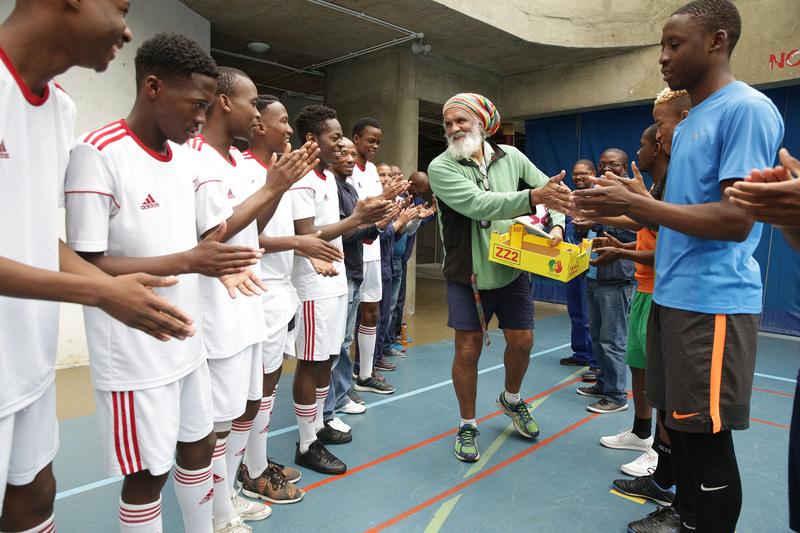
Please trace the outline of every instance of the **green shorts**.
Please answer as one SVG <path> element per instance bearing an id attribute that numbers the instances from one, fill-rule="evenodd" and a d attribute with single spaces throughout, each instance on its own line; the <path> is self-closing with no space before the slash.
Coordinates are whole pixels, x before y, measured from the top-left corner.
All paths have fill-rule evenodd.
<path id="1" fill-rule="evenodd" d="M 636 291 L 633 297 L 630 312 L 628 328 L 628 338 L 626 352 L 626 364 L 631 367 L 644 370 L 645 366 L 647 323 L 652 301 L 652 293 L 647 293 Z"/>

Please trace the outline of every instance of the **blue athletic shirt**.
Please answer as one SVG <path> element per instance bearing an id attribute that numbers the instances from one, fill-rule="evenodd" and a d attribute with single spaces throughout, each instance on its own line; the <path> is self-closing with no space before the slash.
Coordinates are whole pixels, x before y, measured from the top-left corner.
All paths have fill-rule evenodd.
<path id="1" fill-rule="evenodd" d="M 737 81 L 722 88 L 691 110 L 688 117 L 675 128 L 664 201 L 681 205 L 711 203 L 721 201 L 720 182 L 729 179 L 743 179 L 753 168 L 772 167 L 784 133 L 783 121 L 775 106 L 766 96 L 742 82 Z M 759 314 L 762 307 L 762 288 L 759 265 L 752 256 L 760 240 L 763 224 L 755 223 L 749 237 L 741 243 L 691 237 L 664 227 L 660 230 L 656 248 L 654 301 L 663 306 L 690 311 L 713 314 Z"/>

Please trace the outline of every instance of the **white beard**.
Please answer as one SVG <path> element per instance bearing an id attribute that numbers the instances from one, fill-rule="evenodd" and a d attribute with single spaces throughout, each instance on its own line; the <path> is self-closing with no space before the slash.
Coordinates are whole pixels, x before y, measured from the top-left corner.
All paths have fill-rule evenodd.
<path id="1" fill-rule="evenodd" d="M 467 133 L 460 132 L 451 136 L 447 136 L 447 152 L 451 157 L 457 161 L 468 159 L 482 148 L 484 138 L 480 126 L 476 125 L 471 131 Z"/>

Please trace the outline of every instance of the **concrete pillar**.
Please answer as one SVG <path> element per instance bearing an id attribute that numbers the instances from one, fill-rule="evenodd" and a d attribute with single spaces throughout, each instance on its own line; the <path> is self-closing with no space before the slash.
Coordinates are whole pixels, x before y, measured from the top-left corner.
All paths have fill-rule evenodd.
<path id="1" fill-rule="evenodd" d="M 417 170 L 417 162 L 419 101 L 414 92 L 416 81 L 416 70 L 412 63 L 414 56 L 408 48 L 400 47 L 369 55 L 329 68 L 326 72 L 326 104 L 336 110 L 346 136 L 351 138 L 353 122 L 362 117 L 369 116 L 380 122 L 383 136 L 380 148 L 374 159 L 375 163 L 384 162 L 398 165 L 406 177 Z M 416 262 L 413 258 L 409 263 L 407 274 L 406 312 L 412 316 L 415 311 L 416 273 Z"/>

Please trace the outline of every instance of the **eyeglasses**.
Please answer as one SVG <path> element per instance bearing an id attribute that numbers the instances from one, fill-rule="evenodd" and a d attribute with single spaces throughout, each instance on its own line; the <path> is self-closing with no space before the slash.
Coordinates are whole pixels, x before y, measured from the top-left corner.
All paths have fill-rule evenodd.
<path id="1" fill-rule="evenodd" d="M 481 184 L 486 192 L 490 192 L 490 184 L 488 178 L 487 166 L 481 162 L 478 166 L 481 176 L 482 176 L 480 180 L 478 180 Z M 485 220 L 479 221 L 479 225 L 481 229 L 488 229 L 491 225 L 491 221 Z"/>
<path id="2" fill-rule="evenodd" d="M 596 166 L 599 168 L 605 168 L 609 167 L 612 168 L 620 168 L 624 166 L 623 164 L 615 162 L 609 163 L 605 163 L 601 162 Z"/>
<path id="3" fill-rule="evenodd" d="M 587 177 L 591 176 L 591 172 L 574 172 L 571 174 L 573 178 L 580 177 Z"/>

